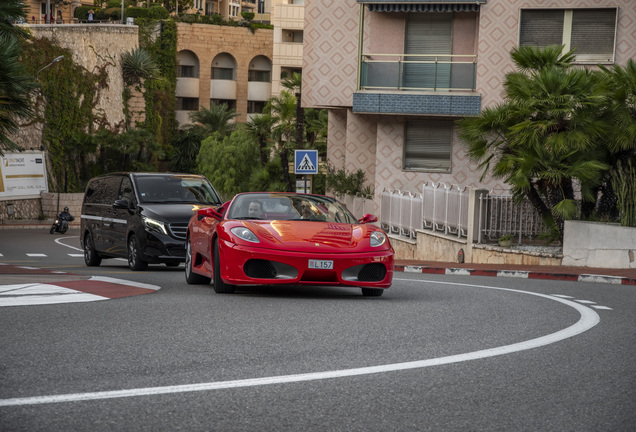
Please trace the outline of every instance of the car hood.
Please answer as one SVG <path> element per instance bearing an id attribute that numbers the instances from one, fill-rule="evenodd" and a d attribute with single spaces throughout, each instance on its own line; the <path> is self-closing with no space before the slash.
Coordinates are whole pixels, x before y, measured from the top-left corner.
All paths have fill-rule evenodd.
<path id="1" fill-rule="evenodd" d="M 196 213 L 198 209 L 203 207 L 201 205 L 182 203 L 153 203 L 149 204 L 141 204 L 140 207 L 141 215 L 170 223 L 188 223 L 192 216 Z"/>
<path id="2" fill-rule="evenodd" d="M 315 221 L 276 221 L 243 221 L 244 225 L 257 235 L 261 243 L 261 247 L 268 247 L 293 251 L 313 251 L 328 252 L 349 252 L 370 249 L 369 240 L 370 233 L 379 229 L 372 225 L 356 225 Z"/>

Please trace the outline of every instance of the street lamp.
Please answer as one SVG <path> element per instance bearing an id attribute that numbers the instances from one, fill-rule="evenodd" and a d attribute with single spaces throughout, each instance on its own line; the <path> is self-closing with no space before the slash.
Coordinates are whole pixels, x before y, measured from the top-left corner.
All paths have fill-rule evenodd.
<path id="1" fill-rule="evenodd" d="M 62 60 L 64 57 L 65 56 L 61 55 L 57 57 L 53 60 L 53 61 L 36 72 L 36 79 L 37 77 L 41 71 Z"/>

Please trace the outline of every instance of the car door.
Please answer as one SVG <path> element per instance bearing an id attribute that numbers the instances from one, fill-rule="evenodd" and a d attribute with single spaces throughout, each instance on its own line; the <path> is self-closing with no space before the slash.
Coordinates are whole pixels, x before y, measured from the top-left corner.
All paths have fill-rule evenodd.
<path id="1" fill-rule="evenodd" d="M 124 200 L 128 202 L 127 208 L 124 208 L 112 206 L 112 224 L 111 228 L 112 240 L 112 247 L 114 252 L 119 255 L 124 256 L 127 254 L 127 238 L 131 221 L 137 204 L 131 179 L 127 176 L 122 176 L 116 199 L 119 200 Z"/>

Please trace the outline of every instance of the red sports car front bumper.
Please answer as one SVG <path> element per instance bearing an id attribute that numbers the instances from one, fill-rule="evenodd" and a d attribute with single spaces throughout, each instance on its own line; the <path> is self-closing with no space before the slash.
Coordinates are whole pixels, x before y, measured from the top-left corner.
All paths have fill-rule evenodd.
<path id="1" fill-rule="evenodd" d="M 220 271 L 222 280 L 226 283 L 234 285 L 337 285 L 376 288 L 387 288 L 391 286 L 393 274 L 394 261 L 392 249 L 358 253 L 293 252 L 238 245 L 227 241 L 219 240 Z M 333 261 L 333 269 L 321 269 L 309 268 L 309 260 Z"/>

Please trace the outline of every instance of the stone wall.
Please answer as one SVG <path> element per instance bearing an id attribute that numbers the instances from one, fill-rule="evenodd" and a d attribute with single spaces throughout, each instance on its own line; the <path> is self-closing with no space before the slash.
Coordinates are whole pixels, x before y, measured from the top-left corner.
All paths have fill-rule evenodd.
<path id="1" fill-rule="evenodd" d="M 43 193 L 41 195 L 41 212 L 48 218 L 53 218 L 58 213 L 62 211 L 65 206 L 69 206 L 69 212 L 76 218 L 75 222 L 79 221 L 79 216 L 81 213 L 81 209 L 84 193 Z M 59 197 L 59 207 L 58 204 L 58 195 Z"/>
<path id="2" fill-rule="evenodd" d="M 41 199 L 38 196 L 30 199 L 26 199 L 22 198 L 18 200 L 6 200 L 0 201 L 0 223 L 11 220 L 28 219 L 37 219 L 41 217 L 42 213 Z"/>
<path id="3" fill-rule="evenodd" d="M 108 123 L 113 126 L 124 121 L 123 102 L 123 79 L 121 67 L 121 55 L 138 47 L 138 27 L 132 25 L 110 24 L 69 24 L 67 25 L 24 25 L 31 33 L 33 37 L 54 40 L 56 44 L 67 49 L 71 50 L 74 62 L 91 72 L 95 72 L 100 67 L 107 64 L 108 88 L 102 89 L 100 97 L 94 109 L 104 114 Z M 17 144 L 26 149 L 39 149 L 42 144 L 42 124 L 35 123 L 28 126 L 21 127 L 17 135 L 11 137 Z M 140 110 L 135 105 L 134 110 Z"/>

